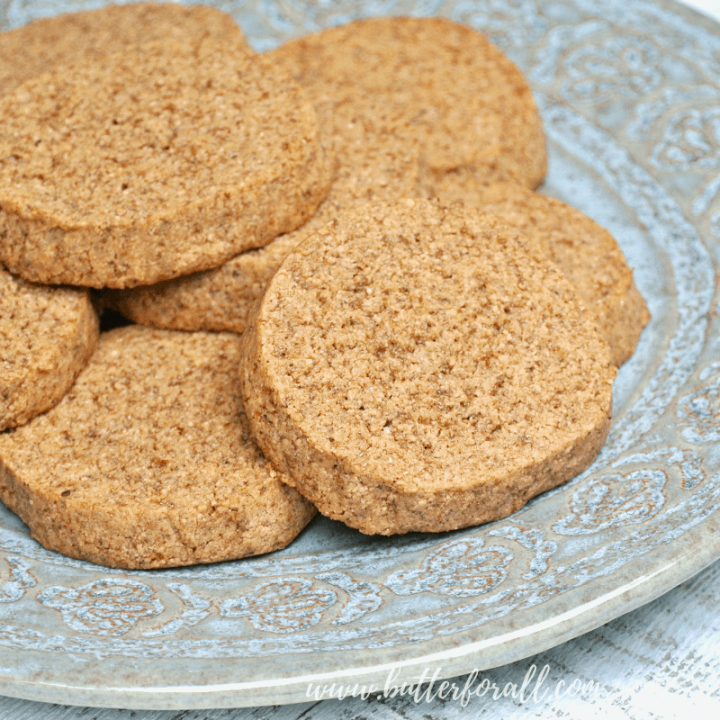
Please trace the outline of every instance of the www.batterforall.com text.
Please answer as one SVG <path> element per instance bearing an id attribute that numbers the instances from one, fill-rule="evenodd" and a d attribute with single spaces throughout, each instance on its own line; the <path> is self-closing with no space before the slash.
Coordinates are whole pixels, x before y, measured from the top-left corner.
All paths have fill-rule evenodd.
<path id="1" fill-rule="evenodd" d="M 367 699 L 372 697 L 381 698 L 410 697 L 418 704 L 425 702 L 430 703 L 438 699 L 446 701 L 458 702 L 465 708 L 473 697 L 481 698 L 486 697 L 495 701 L 505 698 L 511 698 L 517 703 L 523 704 L 531 702 L 537 704 L 553 699 L 598 693 L 599 683 L 577 679 L 570 683 L 559 679 L 553 687 L 545 683 L 551 667 L 545 664 L 539 673 L 534 663 L 528 669 L 521 684 L 510 682 L 500 684 L 487 678 L 480 678 L 479 671 L 474 670 L 464 678 L 439 681 L 441 668 L 431 670 L 427 667 L 415 683 L 395 683 L 400 670 L 391 670 L 383 687 L 375 685 L 347 684 L 316 685 L 310 682 L 306 692 L 307 697 L 317 700 L 356 697 Z"/>

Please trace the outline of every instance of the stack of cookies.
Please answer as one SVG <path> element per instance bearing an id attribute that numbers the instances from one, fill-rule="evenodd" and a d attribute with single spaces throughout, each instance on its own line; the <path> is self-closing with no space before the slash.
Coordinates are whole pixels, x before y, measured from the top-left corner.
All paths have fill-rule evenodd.
<path id="1" fill-rule="evenodd" d="M 138 3 L 44 20 L 0 36 L 0 429 L 0 495 L 44 546 L 77 558 L 122 568 L 157 568 L 241 558 L 285 547 L 319 511 L 368 534 L 450 530 L 504 517 L 544 490 L 566 481 L 587 467 L 608 435 L 615 369 L 631 355 L 649 315 L 622 254 L 611 235 L 574 209 L 534 192 L 546 173 L 545 139 L 530 90 L 520 71 L 480 34 L 446 19 L 388 18 L 361 21 L 289 42 L 263 57 L 252 52 L 234 21 L 210 8 Z M 120 312 L 132 324 L 99 333 L 98 313 Z"/>

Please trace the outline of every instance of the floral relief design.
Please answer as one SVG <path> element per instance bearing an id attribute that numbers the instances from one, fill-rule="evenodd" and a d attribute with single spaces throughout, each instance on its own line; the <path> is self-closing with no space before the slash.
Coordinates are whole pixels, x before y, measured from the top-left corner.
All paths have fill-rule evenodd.
<path id="1" fill-rule="evenodd" d="M 386 580 L 386 586 L 397 595 L 408 595 L 424 592 L 432 592 L 454 597 L 467 597 L 481 595 L 493 590 L 503 582 L 507 575 L 506 568 L 513 558 L 513 553 L 507 548 L 500 546 L 485 547 L 483 538 L 468 538 L 453 541 L 446 544 L 426 557 L 418 570 L 406 570 L 393 572 Z"/>
<path id="2" fill-rule="evenodd" d="M 720 383 L 716 382 L 681 398 L 677 406 L 677 416 L 682 420 L 690 421 L 690 425 L 682 430 L 682 436 L 686 441 L 698 444 L 720 441 Z"/>
<path id="3" fill-rule="evenodd" d="M 120 636 L 132 629 L 142 619 L 155 616 L 162 612 L 164 607 L 151 587 L 143 583 L 126 579 L 101 579 L 76 588 L 60 586 L 50 586 L 37 596 L 38 601 L 46 606 L 60 611 L 66 624 L 77 631 L 106 636 Z"/>
<path id="4" fill-rule="evenodd" d="M 5 559 L 10 569 L 10 577 L 0 588 L 0 603 L 5 603 L 14 602 L 22 598 L 25 594 L 27 589 L 34 587 L 38 582 L 30 572 L 30 564 L 25 560 L 21 558 L 8 555 Z"/>
<path id="5" fill-rule="evenodd" d="M 248 616 L 252 625 L 258 630 L 276 633 L 287 633 L 305 630 L 317 624 L 321 619 L 324 611 L 337 602 L 337 595 L 332 591 L 314 587 L 313 581 L 303 578 L 294 578 L 290 577 L 264 583 L 252 588 L 245 596 L 224 601 L 220 607 L 221 614 L 230 618 Z"/>
<path id="6" fill-rule="evenodd" d="M 334 585 L 347 592 L 350 597 L 349 602 L 344 606 L 340 616 L 333 620 L 333 625 L 340 625 L 352 622 L 369 613 L 376 611 L 382 603 L 381 593 L 382 587 L 375 583 L 363 581 L 358 582 L 346 573 L 336 571 L 319 574 L 317 579 Z"/>
<path id="7" fill-rule="evenodd" d="M 571 500 L 571 513 L 553 525 L 553 530 L 562 535 L 583 535 L 595 533 L 612 527 L 643 522 L 655 516 L 665 503 L 663 489 L 667 479 L 666 473 L 658 469 L 643 469 L 622 474 L 610 474 L 591 480 L 574 493 Z"/>
<path id="8" fill-rule="evenodd" d="M 685 490 L 693 490 L 705 480 L 702 457 L 696 451 L 672 447 L 662 447 L 650 450 L 626 455 L 617 460 L 613 465 L 614 468 L 639 463 L 645 465 L 660 462 L 677 469 L 681 478 L 681 487 Z"/>
<path id="9" fill-rule="evenodd" d="M 684 171 L 700 168 L 716 168 L 720 166 L 720 106 L 703 109 L 691 108 L 672 115 L 669 119 L 662 137 L 658 144 L 653 148 L 650 158 L 653 165 L 659 169 L 670 172 Z"/>
<path id="10" fill-rule="evenodd" d="M 159 637 L 172 634 L 184 627 L 193 627 L 210 615 L 212 605 L 211 601 L 195 592 L 190 586 L 182 583 L 169 582 L 166 587 L 174 593 L 182 601 L 183 609 L 181 615 L 150 630 L 143 633 L 143 637 Z"/>
<path id="11" fill-rule="evenodd" d="M 692 102 L 696 104 L 705 102 L 709 99 L 716 99 L 720 93 L 717 87 L 710 85 L 694 85 L 689 87 L 666 87 L 651 101 L 638 104 L 633 110 L 633 118 L 627 128 L 626 133 L 629 138 L 637 140 L 646 140 L 650 135 L 651 130 L 665 112 L 683 103 Z"/>
<path id="12" fill-rule="evenodd" d="M 476 28 L 487 34 L 493 43 L 509 53 L 516 47 L 524 47 L 531 43 L 536 42 L 548 31 L 548 21 L 540 14 L 533 0 L 489 0 L 479 4 L 476 0 L 461 0 L 454 5 L 450 16 L 453 20 L 467 24 Z"/>
<path id="13" fill-rule="evenodd" d="M 538 528 L 521 526 L 508 522 L 507 525 L 488 531 L 488 535 L 510 539 L 514 540 L 527 549 L 534 552 L 534 557 L 530 560 L 528 572 L 523 575 L 523 579 L 529 580 L 545 572 L 548 568 L 548 560 L 558 549 L 557 543 L 546 539 L 545 532 Z"/>
<path id="14" fill-rule="evenodd" d="M 602 43 L 583 46 L 573 51 L 567 56 L 566 67 L 568 78 L 564 87 L 565 94 L 570 100 L 581 101 L 603 102 L 618 94 L 632 98 L 637 98 L 656 88 L 662 82 L 662 72 L 657 69 L 658 61 L 658 50 L 655 45 L 641 38 L 629 36 L 609 38 Z"/>
<path id="15" fill-rule="evenodd" d="M 675 173 L 682 171 L 712 170 L 720 167 L 720 107 L 716 105 L 702 109 L 695 107 L 677 112 L 670 117 L 664 129 L 663 135 L 652 151 L 649 162 L 662 171 Z M 720 175 L 708 180 L 703 179 L 704 188 L 693 201 L 692 210 L 695 215 L 700 215 L 707 211 L 720 191 Z M 709 89 L 703 94 L 708 95 Z"/>

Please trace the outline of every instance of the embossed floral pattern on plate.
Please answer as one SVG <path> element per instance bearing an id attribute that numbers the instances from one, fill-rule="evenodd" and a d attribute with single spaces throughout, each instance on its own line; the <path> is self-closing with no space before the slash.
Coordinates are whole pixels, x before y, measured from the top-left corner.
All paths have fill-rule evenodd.
<path id="1" fill-rule="evenodd" d="M 599 13 L 591 0 L 375 0 L 363 3 L 346 0 L 219 0 L 216 5 L 236 17 L 261 52 L 304 32 L 366 16 L 391 14 L 444 15 L 484 30 L 527 72 L 546 126 L 551 166 L 543 191 L 572 203 L 612 230 L 626 253 L 653 314 L 636 353 L 617 378 L 614 420 L 608 442 L 591 468 L 567 485 L 538 498 L 507 520 L 454 533 L 371 539 L 320 517 L 290 548 L 270 556 L 217 565 L 152 572 L 111 571 L 41 549 L 17 518 L 0 507 L 0 693 L 56 702 L 148 708 L 218 707 L 303 701 L 308 680 L 383 681 L 390 667 L 398 668 L 397 680 L 417 678 L 426 666 L 441 666 L 443 677 L 506 663 L 552 646 L 642 604 L 689 577 L 720 555 L 720 361 L 716 287 L 720 222 L 720 33 L 715 25 L 665 0 L 608 0 Z M 3 0 L 0 9 L 6 28 L 51 14 L 97 7 L 95 0 Z"/>

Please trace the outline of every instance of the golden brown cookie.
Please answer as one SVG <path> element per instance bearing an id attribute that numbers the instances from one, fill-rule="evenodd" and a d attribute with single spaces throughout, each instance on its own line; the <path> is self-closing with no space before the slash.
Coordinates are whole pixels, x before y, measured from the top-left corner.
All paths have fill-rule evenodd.
<path id="1" fill-rule="evenodd" d="M 308 94 L 316 108 L 321 123 L 366 115 L 376 122 L 393 128 L 398 137 L 419 139 L 428 182 L 458 168 L 487 177 L 488 181 L 513 180 L 534 188 L 541 183 L 546 171 L 546 154 L 542 124 L 528 84 L 519 69 L 481 34 L 466 26 L 441 18 L 386 17 L 358 21 L 289 41 L 267 55 L 289 71 Z"/>
<path id="2" fill-rule="evenodd" d="M 416 195 L 419 175 L 417 147 L 406 141 L 399 141 L 390 133 L 370 129 L 367 124 L 356 123 L 323 128 L 323 137 L 336 155 L 337 165 L 335 179 L 328 196 L 308 222 L 293 232 L 282 235 L 265 247 L 240 254 L 218 268 L 152 285 L 108 292 L 106 298 L 110 305 L 135 322 L 156 327 L 189 330 L 228 330 L 240 333 L 244 331 L 249 313 L 288 253 L 320 227 L 343 212 L 373 200 L 393 200 Z"/>
<path id="3" fill-rule="evenodd" d="M 243 393 L 252 431 L 265 454 L 322 513 L 367 533 L 386 534 L 448 530 L 506 517 L 538 493 L 567 481 L 589 465 L 608 434 L 615 368 L 610 365 L 607 345 L 596 331 L 594 321 L 554 264 L 501 220 L 460 205 L 444 206 L 437 201 L 405 200 L 395 204 L 369 205 L 340 217 L 292 252 L 272 281 L 244 337 Z"/>
<path id="4" fill-rule="evenodd" d="M 454 184 L 446 183 L 444 191 L 439 197 L 444 201 L 459 200 L 500 217 L 540 246 L 547 257 L 557 264 L 583 301 L 596 317 L 599 330 L 610 346 L 611 360 L 619 368 L 633 353 L 641 333 L 650 318 L 648 309 L 633 280 L 633 275 L 618 244 L 609 232 L 579 211 L 558 200 L 534 192 L 517 184 L 501 183 L 486 187 L 480 184 L 467 182 Z"/>
<path id="5" fill-rule="evenodd" d="M 224 42 L 208 40 L 192 45 L 169 41 L 141 45 L 131 53 L 119 53 L 31 79 L 0 100 L 0 258 L 13 273 L 36 282 L 118 287 L 148 284 L 219 265 L 239 252 L 262 245 L 307 221 L 328 192 L 333 170 L 319 141 L 316 115 L 299 87 L 285 73 L 244 49 Z"/>
<path id="6" fill-rule="evenodd" d="M 172 3 L 135 3 L 124 5 L 112 5 L 87 12 L 63 14 L 57 17 L 38 19 L 26 26 L 0 34 L 0 95 L 7 93 L 27 80 L 59 66 L 71 64 L 84 59 L 96 59 L 105 55 L 149 42 L 170 39 L 193 43 L 209 38 L 228 43 L 252 53 L 238 25 L 227 15 L 213 8 L 200 6 L 186 7 Z"/>
<path id="7" fill-rule="evenodd" d="M 63 287 L 46 287 L 29 283 L 13 276 L 0 267 L 0 431 L 21 425 L 57 404 L 70 387 L 94 350 L 98 339 L 98 319 L 86 290 Z"/>
<path id="8" fill-rule="evenodd" d="M 315 509 L 280 479 L 251 438 L 241 399 L 237 367 L 240 360 L 239 338 L 232 334 L 178 333 L 131 326 L 104 333 L 96 352 L 70 392 L 55 408 L 13 432 L 0 435 L 0 499 L 29 525 L 33 537 L 49 549 L 107 566 L 141 569 L 215 562 L 268 552 L 286 546 L 312 518 Z"/>

